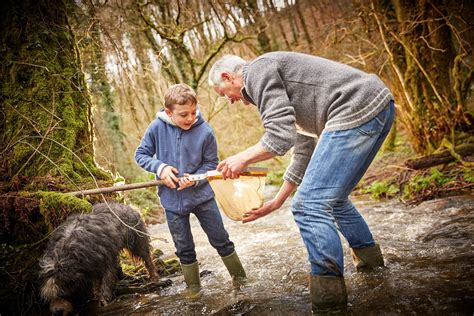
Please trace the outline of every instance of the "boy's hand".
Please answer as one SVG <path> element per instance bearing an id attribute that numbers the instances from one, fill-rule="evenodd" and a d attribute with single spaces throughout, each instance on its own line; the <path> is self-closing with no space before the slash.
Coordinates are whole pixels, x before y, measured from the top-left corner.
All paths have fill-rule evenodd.
<path id="1" fill-rule="evenodd" d="M 195 181 L 190 181 L 188 178 L 189 174 L 188 173 L 184 173 L 184 176 L 180 178 L 178 183 L 179 185 L 178 190 L 182 190 L 186 188 L 194 185 L 195 183 Z"/>
<path id="2" fill-rule="evenodd" d="M 167 166 L 165 167 L 164 167 L 160 175 L 160 177 L 163 181 L 166 186 L 172 189 L 176 189 L 176 183 L 180 182 L 176 175 L 179 171 L 175 168 L 171 166 Z"/>

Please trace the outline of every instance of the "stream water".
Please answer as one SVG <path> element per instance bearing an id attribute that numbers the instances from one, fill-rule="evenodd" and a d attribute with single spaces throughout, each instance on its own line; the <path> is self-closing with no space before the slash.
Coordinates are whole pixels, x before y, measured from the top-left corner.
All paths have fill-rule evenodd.
<path id="1" fill-rule="evenodd" d="M 415 207 L 408 207 L 396 201 L 376 202 L 361 197 L 353 200 L 369 224 L 376 239 L 381 245 L 387 267 L 368 273 L 357 272 L 353 265 L 347 244 L 343 242 L 345 257 L 345 276 L 349 303 L 346 314 L 351 315 L 473 315 L 474 309 L 474 195 L 443 198 L 425 202 Z M 122 297 L 99 311 L 102 315 L 311 315 L 308 282 L 309 265 L 305 248 L 287 202 L 281 209 L 252 223 L 243 224 L 224 218 L 224 222 L 248 275 L 248 283 L 239 290 L 233 288 L 231 279 L 217 253 L 209 244 L 196 218 L 192 215 L 192 226 L 202 278 L 203 294 L 199 300 L 189 301 L 180 294 L 186 287 L 182 275 L 171 276 L 172 285 L 157 293 Z M 158 238 L 153 245 L 163 250 L 166 256 L 173 256 L 174 248 L 166 223 L 149 227 L 149 232 Z M 275 187 L 267 190 L 267 199 L 275 193 Z"/>

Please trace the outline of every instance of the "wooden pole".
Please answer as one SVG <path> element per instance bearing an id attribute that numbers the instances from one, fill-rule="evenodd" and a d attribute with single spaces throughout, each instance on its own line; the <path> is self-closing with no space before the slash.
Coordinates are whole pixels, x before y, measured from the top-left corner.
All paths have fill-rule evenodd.
<path id="1" fill-rule="evenodd" d="M 96 194 L 107 193 L 137 189 L 160 185 L 163 184 L 163 180 L 153 180 L 153 181 L 122 185 L 109 187 L 100 188 L 70 192 L 66 193 L 75 196 L 82 196 Z M 248 167 L 239 175 L 244 176 L 263 176 L 263 177 L 267 175 L 268 169 L 261 167 Z M 217 179 L 222 179 L 222 175 L 214 175 L 210 176 L 205 176 L 209 181 Z"/>
<path id="2" fill-rule="evenodd" d="M 72 192 L 68 192 L 67 194 L 75 196 L 80 196 L 96 194 L 107 193 L 130 190 L 149 187 L 161 185 L 164 182 L 161 180 L 153 180 L 155 181 L 144 182 L 131 184 L 127 184 L 118 186 L 99 188 Z"/>

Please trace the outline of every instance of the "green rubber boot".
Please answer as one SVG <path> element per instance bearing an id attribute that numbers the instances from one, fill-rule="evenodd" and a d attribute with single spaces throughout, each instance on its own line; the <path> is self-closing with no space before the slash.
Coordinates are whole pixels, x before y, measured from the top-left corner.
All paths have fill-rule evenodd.
<path id="1" fill-rule="evenodd" d="M 185 296 L 190 299 L 194 299 L 200 297 L 201 293 L 200 292 L 201 288 L 199 270 L 198 262 L 197 261 L 191 264 L 181 264 L 183 274 L 187 287 L 186 291 Z"/>
<path id="2" fill-rule="evenodd" d="M 351 250 L 353 261 L 355 266 L 358 271 L 369 270 L 376 267 L 383 267 L 384 263 L 383 256 L 379 244 L 375 244 L 374 246 L 370 246 L 365 248 L 361 248 L 357 249 L 353 248 Z"/>
<path id="3" fill-rule="evenodd" d="M 236 252 L 234 251 L 233 253 L 227 256 L 223 257 L 221 257 L 227 269 L 233 280 L 234 284 L 238 286 L 243 285 L 246 281 L 246 273 Z"/>
<path id="4" fill-rule="evenodd" d="M 330 312 L 341 312 L 345 310 L 347 306 L 347 295 L 344 277 L 332 276 L 311 275 L 310 280 L 310 294 L 312 305 L 312 312 L 315 314 L 324 314 Z"/>

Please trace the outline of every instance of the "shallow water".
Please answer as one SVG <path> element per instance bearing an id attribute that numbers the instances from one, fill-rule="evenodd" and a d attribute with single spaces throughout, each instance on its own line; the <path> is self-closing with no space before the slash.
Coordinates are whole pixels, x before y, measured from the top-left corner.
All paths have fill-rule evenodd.
<path id="1" fill-rule="evenodd" d="M 387 267 L 368 273 L 358 273 L 353 266 L 347 244 L 343 242 L 345 257 L 345 276 L 349 303 L 346 315 L 403 315 L 407 314 L 474 315 L 474 195 L 444 198 L 425 202 L 415 207 L 407 207 L 396 201 L 376 202 L 363 198 L 356 198 L 354 202 L 369 224 L 376 239 L 381 245 Z M 179 294 L 185 289 L 184 278 L 180 275 L 168 278 L 174 283 L 159 293 L 121 297 L 99 311 L 104 315 L 307 315 L 311 314 L 308 284 L 309 265 L 306 252 L 290 210 L 288 201 L 281 209 L 255 222 L 243 224 L 224 218 L 224 222 L 248 275 L 248 284 L 239 290 L 233 288 L 231 279 L 217 253 L 209 244 L 196 218 L 192 216 L 192 226 L 202 278 L 203 296 L 197 301 L 186 300 Z M 149 227 L 149 231 L 159 239 L 154 241 L 154 246 L 163 250 L 166 256 L 173 257 L 174 247 L 166 223 Z M 267 199 L 275 193 L 275 188 L 268 188 Z"/>

